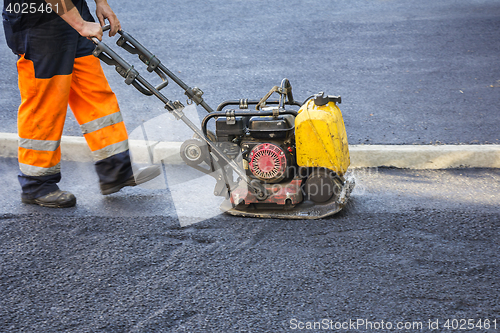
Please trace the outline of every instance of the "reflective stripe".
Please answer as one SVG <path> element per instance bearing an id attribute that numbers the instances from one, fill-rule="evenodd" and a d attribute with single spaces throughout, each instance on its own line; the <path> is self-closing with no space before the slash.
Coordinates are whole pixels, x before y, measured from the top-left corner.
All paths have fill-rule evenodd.
<path id="1" fill-rule="evenodd" d="M 40 167 L 19 163 L 19 166 L 22 173 L 28 176 L 44 176 L 56 174 L 60 172 L 61 168 L 59 163 L 53 167 L 47 168 Z"/>
<path id="2" fill-rule="evenodd" d="M 39 140 L 29 139 L 19 138 L 19 147 L 27 149 L 42 151 L 56 151 L 60 144 L 60 140 L 56 141 L 46 140 Z"/>
<path id="3" fill-rule="evenodd" d="M 117 154 L 125 151 L 129 149 L 128 140 L 125 140 L 108 146 L 99 150 L 92 152 L 92 155 L 95 161 L 103 160 L 104 159 Z"/>
<path id="4" fill-rule="evenodd" d="M 116 124 L 123 121 L 122 115 L 121 112 L 116 112 L 109 115 L 96 119 L 84 124 L 80 125 L 83 134 L 85 134 L 90 133 L 111 125 Z"/>

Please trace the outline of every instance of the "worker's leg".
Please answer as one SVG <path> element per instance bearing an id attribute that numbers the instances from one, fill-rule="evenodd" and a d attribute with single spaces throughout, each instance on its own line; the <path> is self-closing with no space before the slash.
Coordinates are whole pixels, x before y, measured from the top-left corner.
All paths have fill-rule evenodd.
<path id="1" fill-rule="evenodd" d="M 96 170 L 99 177 L 101 192 L 106 195 L 116 192 L 126 186 L 134 186 L 148 181 L 160 175 L 160 168 L 156 166 L 151 166 L 139 169 L 134 176 L 128 148 L 128 135 L 114 94 L 111 90 L 105 77 L 98 59 L 91 55 L 76 58 L 73 71 L 73 77 L 69 100 L 70 105 L 81 126 L 81 128 L 94 157 Z"/>
<path id="2" fill-rule="evenodd" d="M 80 125 L 85 138 L 94 158 L 96 170 L 99 177 L 100 184 L 115 184 L 127 181 L 133 175 L 128 148 L 128 136 L 117 101 L 116 97 L 111 90 L 102 70 L 99 59 L 91 55 L 80 57 L 75 59 L 72 82 L 69 99 L 69 104 L 76 118 Z"/>
<path id="3" fill-rule="evenodd" d="M 81 127 L 84 136 L 95 160 L 95 165 L 101 186 L 108 184 L 121 184 L 127 181 L 133 174 L 128 147 L 128 137 L 116 97 L 112 91 L 103 72 L 99 59 L 92 55 L 95 46 L 89 39 L 79 36 L 73 69 L 73 77 L 69 99 L 69 104 L 75 116 Z M 94 21 L 85 2 L 83 1 L 79 10 L 83 18 L 88 21 Z"/>
<path id="4" fill-rule="evenodd" d="M 128 148 L 128 135 L 119 108 L 116 97 L 112 91 L 105 77 L 99 60 L 91 54 L 94 48 L 93 43 L 85 38 L 79 37 L 73 70 L 73 76 L 69 99 L 69 103 L 81 128 L 94 157 L 96 170 L 99 178 L 101 192 L 106 195 L 116 192 L 126 186 L 134 186 L 152 179 L 160 174 L 160 169 L 156 166 L 147 167 L 138 170 L 134 177 Z M 84 1 L 80 11 L 84 19 L 88 20 L 92 19 Z"/>
<path id="5" fill-rule="evenodd" d="M 34 199 L 45 195 L 58 189 L 57 183 L 61 180 L 60 167 L 60 158 L 61 154 L 59 146 L 65 120 L 71 79 L 71 75 L 58 75 L 48 78 L 36 78 L 34 63 L 23 55 L 19 59 L 17 64 L 19 76 L 19 86 L 22 100 L 18 113 L 19 154 L 18 152 L 20 170 L 19 179 L 22 189 L 22 199 Z"/>
<path id="6" fill-rule="evenodd" d="M 32 201 L 58 190 L 57 184 L 61 178 L 60 169 L 60 158 L 61 154 L 59 145 L 64 125 L 72 77 L 71 76 L 76 47 L 76 41 L 75 36 L 79 34 L 60 18 L 57 18 L 29 28 L 24 40 L 12 38 L 13 50 L 22 49 L 27 53 L 21 55 L 17 62 L 21 102 L 18 113 L 19 155 L 19 162 L 20 170 L 19 179 L 22 189 L 22 198 L 24 202 L 41 203 Z M 58 199 L 51 196 L 50 200 L 57 206 L 62 202 Z"/>
<path id="7" fill-rule="evenodd" d="M 147 181 L 159 175 L 160 169 L 155 166 L 140 169 L 134 178 L 128 147 L 128 135 L 114 94 L 111 90 L 102 70 L 100 60 L 91 55 L 94 48 L 93 43 L 80 35 L 78 42 L 73 70 L 73 77 L 69 99 L 70 106 L 80 126 L 94 157 L 96 170 L 99 177 L 101 192 L 105 194 L 110 194 L 118 191 L 125 186 L 133 186 Z M 93 21 L 92 17 L 85 2 L 82 2 L 79 10 L 83 18 L 88 21 Z"/>

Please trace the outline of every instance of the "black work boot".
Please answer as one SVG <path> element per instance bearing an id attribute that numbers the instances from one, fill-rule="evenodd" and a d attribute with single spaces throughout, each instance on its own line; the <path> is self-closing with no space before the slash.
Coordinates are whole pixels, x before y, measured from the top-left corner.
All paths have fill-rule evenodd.
<path id="1" fill-rule="evenodd" d="M 140 169 L 134 173 L 135 175 L 130 176 L 126 181 L 118 183 L 104 184 L 100 184 L 101 193 L 104 195 L 108 195 L 120 191 L 123 187 L 130 186 L 136 186 L 151 180 L 155 178 L 161 174 L 161 168 L 155 164 L 150 166 L 146 167 Z"/>
<path id="2" fill-rule="evenodd" d="M 63 208 L 72 207 L 76 205 L 76 197 L 71 193 L 66 191 L 62 191 L 58 189 L 58 190 L 52 192 L 43 196 L 34 199 L 30 199 L 22 198 L 22 202 L 28 204 L 36 204 L 44 207 L 57 208 Z"/>

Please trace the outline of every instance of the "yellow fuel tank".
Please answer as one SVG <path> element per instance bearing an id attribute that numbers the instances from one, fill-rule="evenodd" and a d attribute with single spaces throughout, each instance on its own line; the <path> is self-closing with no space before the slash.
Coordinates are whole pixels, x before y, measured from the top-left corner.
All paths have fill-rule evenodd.
<path id="1" fill-rule="evenodd" d="M 350 164 L 350 158 L 346 131 L 341 112 L 335 102 L 335 97 L 324 97 L 317 94 L 322 98 L 314 98 L 309 100 L 300 108 L 299 113 L 295 120 L 296 150 L 297 164 L 304 167 L 322 167 L 330 169 L 336 172 L 339 176 L 343 176 Z"/>

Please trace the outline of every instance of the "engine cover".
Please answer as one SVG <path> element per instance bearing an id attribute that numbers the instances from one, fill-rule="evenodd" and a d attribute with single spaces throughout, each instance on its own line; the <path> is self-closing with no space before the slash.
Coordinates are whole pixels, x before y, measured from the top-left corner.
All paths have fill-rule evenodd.
<path id="1" fill-rule="evenodd" d="M 252 174 L 260 180 L 271 183 L 278 182 L 285 178 L 287 167 L 287 156 L 284 150 L 280 147 L 271 143 L 262 143 L 255 146 L 251 151 L 249 155 L 249 168 Z"/>

